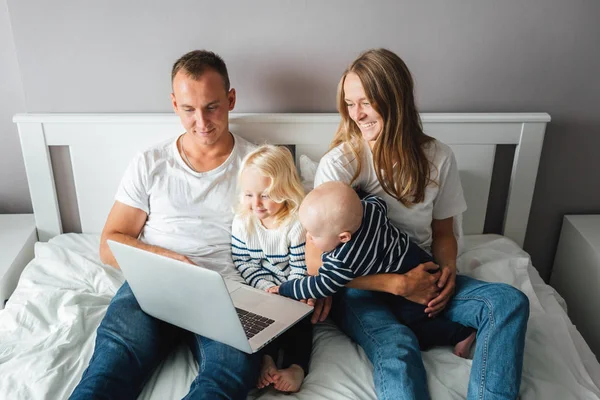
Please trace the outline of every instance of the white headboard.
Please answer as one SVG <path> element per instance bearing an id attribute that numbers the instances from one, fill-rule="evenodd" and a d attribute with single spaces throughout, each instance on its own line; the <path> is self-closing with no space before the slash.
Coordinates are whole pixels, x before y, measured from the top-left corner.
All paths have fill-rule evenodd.
<path id="1" fill-rule="evenodd" d="M 122 175 L 128 163 L 136 153 L 156 143 L 184 132 L 175 114 L 16 114 L 13 120 L 18 126 L 39 239 L 45 241 L 63 232 L 50 156 L 49 146 L 69 146 L 82 233 L 97 233 L 101 231 L 111 206 Z M 425 132 L 451 146 L 456 156 L 468 206 L 463 221 L 465 234 L 483 233 L 496 147 L 499 143 L 516 145 L 504 222 L 504 234 L 522 246 L 524 240 L 546 125 L 551 116 L 544 113 L 528 114 L 421 114 Z M 303 153 L 317 161 L 326 151 L 339 122 L 338 114 L 230 114 L 230 130 L 256 143 L 295 144 L 297 157 Z"/>

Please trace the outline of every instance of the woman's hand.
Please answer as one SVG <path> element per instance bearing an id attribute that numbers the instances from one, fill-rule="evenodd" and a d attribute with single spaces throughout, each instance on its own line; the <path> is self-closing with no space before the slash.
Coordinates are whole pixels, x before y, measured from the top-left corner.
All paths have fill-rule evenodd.
<path id="1" fill-rule="evenodd" d="M 438 282 L 441 278 L 442 274 L 439 270 L 439 266 L 432 262 L 427 262 L 418 266 L 404 274 L 396 276 L 402 279 L 396 294 L 416 303 L 424 305 L 428 305 L 432 300 L 439 297 L 440 289 Z"/>
<path id="2" fill-rule="evenodd" d="M 331 309 L 332 303 L 332 298 L 330 295 L 329 297 L 317 299 L 309 299 L 309 305 L 311 305 L 310 300 L 314 300 L 314 309 L 313 314 L 310 321 L 314 324 L 318 322 L 323 322 L 327 317 Z"/>
<path id="3" fill-rule="evenodd" d="M 309 298 L 311 299 L 303 299 L 297 300 L 308 305 L 314 308 L 312 317 L 311 318 L 311 323 L 314 324 L 324 321 L 327 317 L 331 309 L 332 303 L 332 298 L 330 295 L 329 297 L 317 299 Z"/>
<path id="4" fill-rule="evenodd" d="M 433 299 L 427 304 L 427 308 L 425 310 L 429 317 L 433 317 L 440 313 L 446 306 L 452 297 L 454 293 L 456 282 L 456 266 L 446 266 L 441 268 L 441 275 L 437 283 L 438 287 L 441 291 L 438 296 Z"/>

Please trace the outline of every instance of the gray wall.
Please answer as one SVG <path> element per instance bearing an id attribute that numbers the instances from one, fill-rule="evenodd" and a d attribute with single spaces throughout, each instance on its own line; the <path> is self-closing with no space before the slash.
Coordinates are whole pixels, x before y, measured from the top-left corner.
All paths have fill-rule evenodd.
<path id="1" fill-rule="evenodd" d="M 7 5 L 5 0 L 0 0 L 0 213 L 10 213 L 31 212 L 31 205 L 21 150 L 16 126 L 12 122 L 12 116 L 18 112 L 26 111 L 24 94 L 19 71 Z"/>
<path id="2" fill-rule="evenodd" d="M 600 55 L 598 51 L 600 3 L 593 0 L 507 0 L 499 1 L 461 0 L 399 1 L 309 0 L 229 1 L 221 3 L 200 0 L 172 2 L 73 1 L 7 0 L 19 68 L 14 77 L 21 75 L 28 112 L 169 112 L 169 73 L 172 62 L 180 55 L 193 48 L 214 49 L 228 62 L 233 85 L 238 91 L 238 112 L 335 112 L 335 89 L 342 70 L 361 50 L 373 47 L 388 47 L 401 55 L 414 73 L 421 112 L 549 112 L 554 120 L 548 127 L 525 247 L 544 278 L 549 276 L 563 213 L 600 212 L 600 188 L 595 157 L 600 144 L 600 86 L 596 75 L 600 68 Z M 14 145 L 1 148 L 0 160 L 9 159 L 11 174 L 1 177 L 1 212 L 30 211 L 28 195 L 12 188 L 25 180 L 21 159 L 16 155 L 15 134 L 6 120 L 13 111 L 13 101 L 2 100 L 2 127 Z M 0 49 L 9 49 L 8 63 L 12 66 L 10 38 Z M 17 194 L 19 201 L 16 207 L 3 206 Z"/>

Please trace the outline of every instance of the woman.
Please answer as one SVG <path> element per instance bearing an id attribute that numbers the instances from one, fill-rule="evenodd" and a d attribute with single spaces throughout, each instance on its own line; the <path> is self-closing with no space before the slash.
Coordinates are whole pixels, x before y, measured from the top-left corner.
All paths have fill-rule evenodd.
<path id="1" fill-rule="evenodd" d="M 461 237 L 460 217 L 466 207 L 454 154 L 448 146 L 424 134 L 414 100 L 412 76 L 404 63 L 396 54 L 384 49 L 377 49 L 364 52 L 344 73 L 338 88 L 338 107 L 342 120 L 329 151 L 320 162 L 315 180 L 315 186 L 327 181 L 340 180 L 382 197 L 388 204 L 390 219 L 402 229 L 408 232 L 419 245 L 432 253 L 439 266 L 430 263 L 421 265 L 405 275 L 374 275 L 353 280 L 351 286 L 335 297 L 332 315 L 342 330 L 362 347 L 373 364 L 376 391 L 379 399 L 429 399 L 425 370 L 417 339 L 412 332 L 395 318 L 385 301 L 388 292 L 427 306 L 426 312 L 432 317 L 441 313 L 453 321 L 477 329 L 477 340 L 468 389 L 468 399 L 514 399 L 518 397 L 522 368 L 524 341 L 529 309 L 528 298 L 510 285 L 483 282 L 464 276 L 456 276 L 457 242 Z M 307 255 L 309 263 L 314 262 L 317 250 L 308 242 Z"/>

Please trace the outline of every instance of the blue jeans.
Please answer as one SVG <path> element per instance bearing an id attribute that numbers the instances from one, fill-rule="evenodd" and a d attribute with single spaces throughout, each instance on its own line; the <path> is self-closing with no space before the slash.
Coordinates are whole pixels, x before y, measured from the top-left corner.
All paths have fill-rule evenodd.
<path id="1" fill-rule="evenodd" d="M 529 314 L 529 301 L 523 293 L 509 285 L 497 283 L 487 283 L 464 276 L 457 276 L 455 294 L 442 315 L 455 322 L 477 329 L 477 342 L 470 375 L 467 398 L 475 400 L 516 399 L 519 392 L 523 360 L 525 336 Z M 364 349 L 374 368 L 374 382 L 378 399 L 429 399 L 426 374 L 416 336 L 409 328 L 399 323 L 394 314 L 385 304 L 383 294 L 346 288 L 334 296 L 333 318 L 341 329 Z"/>
<path id="2" fill-rule="evenodd" d="M 188 343 L 199 365 L 199 374 L 193 382 L 185 399 L 245 399 L 249 390 L 255 386 L 258 378 L 260 358 L 259 354 L 249 355 L 233 348 L 174 326 L 150 316 L 142 311 L 127 282 L 125 282 L 111 301 L 106 314 L 98 329 L 94 352 L 89 365 L 70 399 L 136 399 L 156 367 L 175 346 L 183 341 Z"/>

